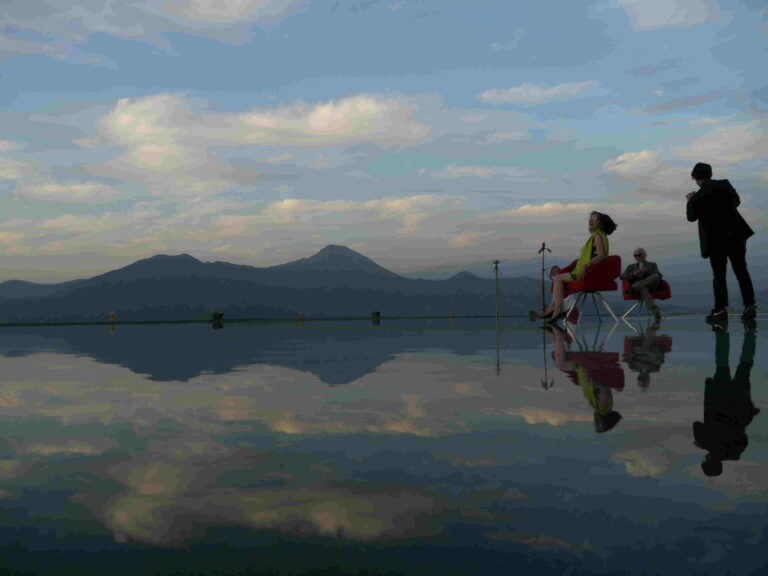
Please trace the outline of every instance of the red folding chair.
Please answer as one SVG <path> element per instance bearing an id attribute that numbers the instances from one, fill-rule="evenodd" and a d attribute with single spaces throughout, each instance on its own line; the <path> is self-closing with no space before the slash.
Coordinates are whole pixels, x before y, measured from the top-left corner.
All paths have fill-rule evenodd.
<path id="1" fill-rule="evenodd" d="M 622 319 L 626 320 L 638 306 L 643 304 L 640 294 L 628 294 L 627 289 L 632 285 L 628 280 L 624 279 L 622 281 L 623 286 L 622 287 L 623 299 L 626 301 L 631 300 L 635 300 L 634 304 L 622 315 Z M 668 300 L 671 296 L 671 289 L 666 280 L 662 279 L 658 289 L 649 292 L 654 300 Z"/>
<path id="2" fill-rule="evenodd" d="M 619 320 L 603 296 L 600 292 L 614 291 L 618 289 L 617 280 L 621 273 L 621 258 L 617 255 L 609 255 L 604 260 L 589 268 L 587 273 L 582 279 L 565 285 L 564 298 L 572 294 L 578 295 L 567 311 L 566 318 L 572 318 L 571 314 L 576 307 L 585 300 L 588 295 L 592 297 L 595 308 L 599 317 L 599 308 L 597 304 L 597 298 L 599 298 L 615 322 Z M 571 271 L 575 268 L 577 261 L 575 260 L 563 269 L 556 266 L 551 269 L 550 276 L 552 277 L 557 274 Z"/>

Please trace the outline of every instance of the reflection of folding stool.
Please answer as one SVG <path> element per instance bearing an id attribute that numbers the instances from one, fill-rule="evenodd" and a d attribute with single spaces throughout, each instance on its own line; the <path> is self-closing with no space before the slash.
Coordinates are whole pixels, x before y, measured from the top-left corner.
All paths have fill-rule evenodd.
<path id="1" fill-rule="evenodd" d="M 618 289 L 617 279 L 621 273 L 621 258 L 617 255 L 609 255 L 602 261 L 588 269 L 588 273 L 580 280 L 566 284 L 565 288 L 564 297 L 573 294 L 577 295 L 574 301 L 567 311 L 566 318 L 570 317 L 575 308 L 586 299 L 587 295 L 591 296 L 599 317 L 599 309 L 596 301 L 599 298 L 615 322 L 618 322 L 618 318 L 600 292 L 613 291 Z M 562 273 L 570 272 L 575 268 L 577 261 L 575 260 L 564 268 L 553 267 L 550 276 Z"/>
<path id="2" fill-rule="evenodd" d="M 628 294 L 627 289 L 632 285 L 628 280 L 624 279 L 622 281 L 622 290 L 624 301 L 633 300 L 637 301 L 622 315 L 622 319 L 626 320 L 636 308 L 643 303 L 640 294 Z M 651 297 L 655 300 L 668 300 L 671 296 L 671 289 L 666 280 L 662 279 L 658 289 L 650 291 Z"/>

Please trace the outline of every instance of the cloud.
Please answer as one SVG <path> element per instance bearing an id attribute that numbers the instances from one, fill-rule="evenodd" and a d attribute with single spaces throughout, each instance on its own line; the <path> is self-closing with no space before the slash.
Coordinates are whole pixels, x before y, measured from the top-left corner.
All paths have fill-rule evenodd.
<path id="1" fill-rule="evenodd" d="M 23 184 L 15 189 L 16 193 L 27 197 L 54 202 L 65 203 L 83 203 L 87 204 L 108 202 L 120 196 L 119 190 L 99 182 L 84 182 L 80 183 L 72 182 L 64 183 L 44 182 L 35 184 Z"/>
<path id="2" fill-rule="evenodd" d="M 259 21 L 267 19 L 280 19 L 296 12 L 306 0 L 167 0 L 163 5 L 163 10 L 170 14 L 179 15 L 190 20 L 198 21 L 205 25 L 237 23 L 243 21 Z"/>
<path id="3" fill-rule="evenodd" d="M 634 177 L 646 174 L 659 168 L 661 164 L 661 158 L 658 152 L 651 150 L 645 150 L 638 152 L 631 152 L 625 153 L 612 160 L 606 161 L 602 167 L 603 171 L 626 177 Z"/>
<path id="4" fill-rule="evenodd" d="M 17 180 L 25 177 L 33 173 L 34 169 L 31 164 L 13 159 L 4 158 L 0 158 L 0 181 L 5 180 Z"/>
<path id="5" fill-rule="evenodd" d="M 665 473 L 669 466 L 668 458 L 660 449 L 648 449 L 646 450 L 629 450 L 615 453 L 612 457 L 613 461 L 623 463 L 628 474 L 635 477 L 658 477 Z"/>
<path id="6" fill-rule="evenodd" d="M 595 208 L 595 203 L 570 203 L 547 202 L 540 204 L 526 204 L 515 209 L 504 212 L 509 215 L 545 216 L 556 214 L 571 214 L 578 213 L 580 214 L 591 211 Z"/>
<path id="7" fill-rule="evenodd" d="M 100 56 L 87 53 L 82 47 L 87 46 L 91 35 L 102 34 L 143 42 L 170 49 L 166 36 L 167 32 L 180 32 L 242 45 L 251 39 L 253 26 L 270 27 L 301 11 L 307 0 L 169 0 L 161 2 L 104 2 L 100 0 L 80 0 L 76 3 L 31 0 L 24 2 L 5 2 L 0 13 L 0 30 L 4 31 L 0 58 L 21 54 L 45 54 L 61 59 L 100 65 L 110 65 Z"/>
<path id="8" fill-rule="evenodd" d="M 711 126 L 723 123 L 732 120 L 736 115 L 730 115 L 723 117 L 703 117 L 697 118 L 691 121 L 691 124 L 697 126 Z"/>
<path id="9" fill-rule="evenodd" d="M 285 162 L 291 159 L 295 156 L 293 153 L 287 152 L 278 156 L 265 157 L 260 159 L 261 162 L 270 163 L 280 163 Z"/>
<path id="10" fill-rule="evenodd" d="M 709 163 L 715 166 L 725 163 L 734 163 L 768 156 L 768 122 L 760 121 L 740 123 L 719 127 L 701 137 L 684 147 L 673 151 L 677 156 L 692 160 Z"/>
<path id="11" fill-rule="evenodd" d="M 534 424 L 545 423 L 551 426 L 559 426 L 575 422 L 592 422 L 594 416 L 590 413 L 584 412 L 572 413 L 560 412 L 547 409 L 528 407 L 524 408 L 508 410 L 508 414 L 520 416 L 529 424 Z"/>
<path id="12" fill-rule="evenodd" d="M 224 119 L 225 123 L 233 125 L 233 129 L 217 135 L 224 139 L 239 143 L 315 146 L 342 145 L 367 142 L 389 146 L 401 145 L 420 140 L 428 136 L 431 131 L 429 127 L 412 119 L 413 107 L 397 99 L 368 94 L 361 94 L 313 105 L 300 102 L 292 105 L 270 110 L 256 110 Z"/>
<path id="13" fill-rule="evenodd" d="M 581 97 L 589 89 L 597 84 L 593 81 L 586 81 L 582 82 L 570 82 L 549 86 L 527 83 L 507 89 L 496 89 L 488 90 L 477 95 L 475 99 L 492 104 L 518 103 L 529 106 L 557 100 L 569 100 Z"/>
<path id="14" fill-rule="evenodd" d="M 457 247 L 467 247 L 473 245 L 477 240 L 483 236 L 483 234 L 475 233 L 463 233 L 455 236 L 450 240 L 450 244 Z"/>
<path id="15" fill-rule="evenodd" d="M 98 446 L 94 442 L 78 440 L 69 440 L 71 441 L 52 443 L 38 443 L 29 445 L 25 451 L 30 454 L 45 456 L 68 455 L 72 455 L 81 456 L 85 455 L 90 456 L 102 454 L 112 445 L 105 442 L 100 442 Z"/>
<path id="16" fill-rule="evenodd" d="M 401 99 L 368 94 L 357 95 L 316 104 L 299 103 L 268 109 L 256 109 L 234 114 L 217 114 L 197 111 L 201 104 L 181 94 L 162 93 L 134 99 L 121 98 L 109 113 L 99 120 L 98 127 L 104 140 L 124 151 L 116 158 L 88 168 L 92 174 L 104 177 L 131 177 L 146 182 L 154 194 L 192 196 L 213 195 L 233 186 L 252 184 L 260 179 L 260 174 L 245 166 L 228 164 L 211 148 L 253 146 L 294 146 L 329 147 L 365 143 L 387 146 L 400 146 L 420 140 L 429 135 L 431 128 L 412 119 L 413 107 Z M 294 157 L 291 151 L 261 160 L 268 163 L 278 163 Z"/>
<path id="17" fill-rule="evenodd" d="M 447 179 L 472 178 L 478 178 L 486 180 L 493 178 L 507 181 L 528 182 L 543 182 L 547 179 L 535 176 L 532 170 L 511 166 L 493 166 L 449 164 L 445 168 L 431 173 L 431 177 L 438 180 Z"/>
<path id="18" fill-rule="evenodd" d="M 20 147 L 19 143 L 6 140 L 0 140 L 0 153 L 10 152 L 19 148 Z"/>
<path id="19" fill-rule="evenodd" d="M 678 68 L 683 61 L 679 57 L 674 59 L 666 59 L 656 64 L 650 64 L 637 67 L 629 70 L 630 74 L 638 76 L 650 76 L 658 74 L 658 73 L 666 70 Z"/>
<path id="20" fill-rule="evenodd" d="M 314 226 L 321 227 L 331 222 L 338 226 L 338 222 L 342 220 L 361 226 L 378 221 L 394 220 L 399 221 L 401 226 L 399 234 L 411 234 L 417 231 L 421 223 L 433 210 L 456 204 L 461 199 L 434 195 L 417 195 L 408 197 L 387 197 L 366 201 L 334 200 L 324 201 L 296 198 L 287 198 L 270 203 L 257 214 L 251 215 L 223 215 L 216 219 L 217 236 L 224 237 L 238 236 L 252 230 L 260 230 L 260 226 L 271 224 L 288 225 L 286 224 L 310 223 Z"/>
<path id="21" fill-rule="evenodd" d="M 660 104 L 645 108 L 644 112 L 651 115 L 665 114 L 665 113 L 689 108 L 712 102 L 725 98 L 733 94 L 733 91 L 714 90 L 704 94 L 688 97 L 677 98 Z"/>
<path id="22" fill-rule="evenodd" d="M 717 12 L 714 0 L 618 0 L 618 5 L 624 8 L 630 21 L 632 29 L 636 31 L 644 31 L 665 28 L 685 28 L 695 26 L 715 19 Z"/>
<path id="23" fill-rule="evenodd" d="M 162 173 L 173 172 L 198 164 L 204 159 L 205 152 L 191 142 L 187 142 L 187 134 L 195 128 L 196 120 L 182 98 L 174 94 L 159 94 L 137 99 L 122 98 L 118 101 L 112 111 L 99 122 L 100 131 L 112 144 L 125 148 L 125 152 L 120 159 L 123 163 L 145 170 Z"/>

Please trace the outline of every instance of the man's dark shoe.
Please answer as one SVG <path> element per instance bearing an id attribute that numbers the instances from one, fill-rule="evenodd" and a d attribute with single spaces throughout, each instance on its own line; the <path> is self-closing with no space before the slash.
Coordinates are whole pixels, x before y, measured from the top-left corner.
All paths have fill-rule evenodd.
<path id="1" fill-rule="evenodd" d="M 728 322 L 723 320 L 718 320 L 716 321 L 708 321 L 708 323 L 711 327 L 712 331 L 717 332 L 721 332 L 728 333 Z"/>
<path id="2" fill-rule="evenodd" d="M 745 333 L 752 334 L 756 333 L 757 329 L 757 322 L 753 319 L 748 319 L 742 318 L 742 323 L 745 329 Z"/>
<path id="3" fill-rule="evenodd" d="M 706 316 L 706 322 L 727 322 L 728 316 L 727 310 L 726 308 L 718 310 L 713 308 L 709 315 Z"/>
<path id="4" fill-rule="evenodd" d="M 745 307 L 742 317 L 743 320 L 754 320 L 757 314 L 756 305 L 753 305 Z"/>

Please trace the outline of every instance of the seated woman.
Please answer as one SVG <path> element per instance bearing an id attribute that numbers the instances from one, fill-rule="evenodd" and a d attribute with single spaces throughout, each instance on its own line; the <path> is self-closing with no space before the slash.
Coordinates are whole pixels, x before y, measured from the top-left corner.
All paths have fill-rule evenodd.
<path id="1" fill-rule="evenodd" d="M 571 272 L 557 274 L 553 278 L 552 300 L 547 308 L 540 313 L 540 318 L 549 321 L 555 321 L 565 316 L 565 311 L 561 309 L 566 285 L 581 279 L 588 273 L 588 269 L 606 258 L 609 253 L 609 244 L 607 236 L 613 233 L 618 226 L 609 215 L 593 211 L 590 215 L 588 226 L 590 236 L 581 250 L 576 266 Z"/>

